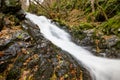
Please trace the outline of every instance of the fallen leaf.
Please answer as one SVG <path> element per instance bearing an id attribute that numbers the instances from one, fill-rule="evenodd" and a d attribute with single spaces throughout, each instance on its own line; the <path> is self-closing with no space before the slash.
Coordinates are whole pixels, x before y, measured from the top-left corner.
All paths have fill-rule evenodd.
<path id="1" fill-rule="evenodd" d="M 4 54 L 1 50 L 0 53 L 0 57 L 4 56 Z"/>

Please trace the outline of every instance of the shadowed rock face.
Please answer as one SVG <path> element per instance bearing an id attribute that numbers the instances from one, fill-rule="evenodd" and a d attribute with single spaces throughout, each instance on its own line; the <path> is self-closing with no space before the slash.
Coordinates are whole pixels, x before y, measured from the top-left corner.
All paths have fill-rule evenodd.
<path id="1" fill-rule="evenodd" d="M 0 4 L 1 12 L 6 13 L 11 12 L 9 13 L 14 13 L 20 10 L 21 8 L 21 4 L 19 0 L 0 0 Z"/>
<path id="2" fill-rule="evenodd" d="M 0 0 L 0 12 L 7 14 L 9 13 L 15 15 L 20 19 L 24 19 L 25 17 L 24 11 L 23 11 L 21 7 L 21 3 L 20 0 Z"/>

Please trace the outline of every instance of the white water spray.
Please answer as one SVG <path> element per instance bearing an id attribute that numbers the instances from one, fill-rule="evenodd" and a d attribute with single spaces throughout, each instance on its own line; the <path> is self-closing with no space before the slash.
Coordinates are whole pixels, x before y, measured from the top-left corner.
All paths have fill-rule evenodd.
<path id="1" fill-rule="evenodd" d="M 85 68 L 89 71 L 91 75 L 93 80 L 120 80 L 120 60 L 113 59 L 109 59 L 97 57 L 93 55 L 88 51 L 77 45 L 71 41 L 70 36 L 70 35 L 63 30 L 57 27 L 56 25 L 52 24 L 50 20 L 43 16 L 38 16 L 28 13 L 27 12 L 26 18 L 31 20 L 34 24 L 38 25 L 40 29 L 40 31 L 46 39 L 50 40 L 52 43 L 59 47 L 63 50 L 66 51 L 79 61 L 81 63 L 82 63 Z"/>
<path id="2" fill-rule="evenodd" d="M 30 1 L 34 3 L 35 4 L 37 4 L 36 1 L 40 3 L 41 4 L 45 1 L 43 0 L 26 0 L 25 4 L 28 6 L 30 5 Z"/>

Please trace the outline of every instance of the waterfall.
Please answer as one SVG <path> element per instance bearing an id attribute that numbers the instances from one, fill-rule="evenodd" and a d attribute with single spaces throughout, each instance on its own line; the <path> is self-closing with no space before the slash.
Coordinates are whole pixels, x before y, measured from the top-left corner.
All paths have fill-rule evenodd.
<path id="1" fill-rule="evenodd" d="M 55 45 L 63 50 L 67 52 L 75 58 L 78 62 L 83 64 L 83 68 L 84 66 L 90 73 L 93 80 L 120 80 L 120 60 L 118 59 L 109 59 L 105 58 L 97 57 L 91 54 L 91 53 L 80 46 L 77 45 L 71 41 L 71 37 L 68 33 L 61 29 L 57 26 L 55 24 L 51 23 L 51 20 L 46 18 L 47 17 L 41 16 L 37 16 L 33 14 L 27 13 L 26 18 L 30 20 L 35 24 L 39 26 L 40 30 L 40 31 L 44 37 L 50 41 Z"/>

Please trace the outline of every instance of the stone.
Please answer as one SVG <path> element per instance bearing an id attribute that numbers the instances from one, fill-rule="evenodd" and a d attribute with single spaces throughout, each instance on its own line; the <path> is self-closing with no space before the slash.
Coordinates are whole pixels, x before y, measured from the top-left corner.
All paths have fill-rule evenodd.
<path id="1" fill-rule="evenodd" d="M 105 43 L 109 48 L 117 44 L 118 41 L 120 41 L 119 37 L 116 36 L 116 35 L 113 35 L 109 36 L 103 36 L 103 38 L 105 41 Z"/>
<path id="2" fill-rule="evenodd" d="M 0 8 L 1 12 L 6 13 L 10 13 L 8 12 L 12 13 L 15 13 L 20 10 L 21 10 L 21 4 L 19 0 L 0 0 Z"/>
<path id="3" fill-rule="evenodd" d="M 21 5 L 22 5 L 20 0 L 0 0 L 0 12 L 3 13 L 8 14 L 8 13 L 16 16 L 18 19 L 23 20 L 25 19 L 25 12 L 22 10 Z"/>
<path id="4" fill-rule="evenodd" d="M 26 15 L 24 11 L 22 9 L 17 12 L 16 13 L 16 17 L 21 20 L 24 20 L 25 19 L 25 15 Z"/>

